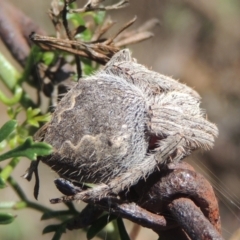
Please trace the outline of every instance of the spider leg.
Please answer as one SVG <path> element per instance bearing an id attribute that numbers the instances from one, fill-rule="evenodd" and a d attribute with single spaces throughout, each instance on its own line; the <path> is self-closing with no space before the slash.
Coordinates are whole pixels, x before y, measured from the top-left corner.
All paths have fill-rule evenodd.
<path id="1" fill-rule="evenodd" d="M 66 202 L 74 200 L 80 200 L 84 201 L 88 203 L 92 203 L 111 194 L 117 194 L 122 191 L 137 183 L 139 179 L 147 177 L 151 173 L 156 170 L 158 165 L 164 162 L 168 159 L 169 155 L 173 154 L 177 148 L 177 146 L 182 144 L 183 139 L 181 135 L 177 133 L 177 135 L 168 137 L 168 141 L 169 141 L 161 151 L 157 151 L 155 154 L 151 154 L 146 157 L 141 164 L 138 165 L 119 176 L 110 181 L 107 185 L 105 184 L 98 185 L 93 188 L 76 194 L 71 196 L 65 196 L 61 198 L 58 198 L 50 200 L 52 204 L 53 203 Z"/>
<path id="2" fill-rule="evenodd" d="M 65 195 L 70 196 L 82 191 L 86 190 L 88 188 L 82 184 L 76 183 L 77 182 L 72 182 L 66 179 L 62 178 L 58 178 L 54 180 L 54 183 L 58 190 Z"/>
<path id="3" fill-rule="evenodd" d="M 154 104 L 150 108 L 151 115 L 149 125 L 150 136 L 155 138 L 155 142 L 156 149 L 154 150 L 162 152 L 162 149 L 166 149 L 166 146 L 169 145 L 170 137 L 179 134 L 183 137 L 183 141 L 177 146 L 178 150 L 175 155 L 173 160 L 181 158 L 189 154 L 194 150 L 201 147 L 201 148 L 208 149 L 212 147 L 214 142 L 214 138 L 218 135 L 218 131 L 216 126 L 205 119 L 202 112 L 197 103 L 197 100 L 189 94 L 174 91 L 172 92 L 166 93 L 159 96 L 154 99 Z"/>
<path id="4" fill-rule="evenodd" d="M 104 72 L 110 75 L 119 77 L 131 84 L 133 84 L 142 90 L 147 96 L 151 98 L 152 96 L 171 91 L 178 91 L 189 94 L 199 100 L 200 100 L 200 96 L 196 91 L 189 87 L 171 78 L 153 71 L 138 63 L 131 57 L 131 52 L 127 49 L 123 49 L 114 55 L 102 71 L 98 73 Z"/>

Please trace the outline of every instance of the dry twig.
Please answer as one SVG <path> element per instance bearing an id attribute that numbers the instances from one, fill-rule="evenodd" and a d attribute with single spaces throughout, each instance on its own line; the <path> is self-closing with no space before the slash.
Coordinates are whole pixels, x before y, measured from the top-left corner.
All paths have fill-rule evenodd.
<path id="1" fill-rule="evenodd" d="M 142 32 L 140 27 L 137 31 L 133 31 L 125 35 L 127 37 L 120 37 L 122 32 L 128 28 L 136 21 L 136 17 L 135 17 L 127 23 L 111 38 L 104 40 L 100 39 L 102 35 L 106 32 L 112 27 L 114 23 L 109 20 L 101 27 L 93 37 L 92 41 L 88 42 L 84 42 L 79 40 L 60 39 L 52 37 L 39 35 L 37 34 L 33 34 L 30 36 L 31 40 L 42 47 L 42 48 L 47 50 L 52 49 L 58 49 L 66 51 L 82 57 L 88 58 L 101 64 L 106 64 L 114 54 L 120 50 L 120 47 L 142 41 L 147 39 L 153 36 L 152 32 L 146 31 L 145 32 L 146 28 L 142 28 L 143 32 Z M 114 40 L 119 38 L 119 42 Z M 150 23 L 151 27 L 154 26 Z M 148 20 L 151 22 L 153 20 Z M 148 21 L 146 24 L 148 25 Z"/>
<path id="2" fill-rule="evenodd" d="M 101 3 L 102 2 L 106 0 L 89 0 L 88 2 L 83 8 L 71 10 L 71 12 L 75 13 L 79 13 L 91 11 L 102 11 L 113 10 L 117 10 L 125 7 L 128 6 L 129 2 L 128 0 L 123 0 L 119 2 L 116 4 L 109 6 L 99 6 Z"/>

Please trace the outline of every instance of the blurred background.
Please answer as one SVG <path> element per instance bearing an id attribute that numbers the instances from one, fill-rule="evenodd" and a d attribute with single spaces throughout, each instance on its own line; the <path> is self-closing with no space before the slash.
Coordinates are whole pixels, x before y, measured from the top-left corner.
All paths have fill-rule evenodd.
<path id="1" fill-rule="evenodd" d="M 130 0 L 130 6 L 120 10 L 107 12 L 117 23 L 116 29 L 136 15 L 138 19 L 133 28 L 140 26 L 151 18 L 159 18 L 159 24 L 153 31 L 155 36 L 149 40 L 130 46 L 134 57 L 142 64 L 156 71 L 180 80 L 198 91 L 202 97 L 202 108 L 206 109 L 208 118 L 218 126 L 219 134 L 214 149 L 208 152 L 197 152 L 190 156 L 187 160 L 212 183 L 215 188 L 219 200 L 223 230 L 223 236 L 227 239 L 240 239 L 240 234 L 235 234 L 240 226 L 240 118 L 240 0 L 201 0 L 197 1 L 187 0 Z M 0 226 L 0 240 L 21 239 L 28 240 L 51 239 L 51 234 L 41 235 L 42 229 L 47 225 L 46 221 L 40 222 L 41 214 L 31 210 L 24 210 L 13 213 L 19 215 L 12 225 Z M 50 1 L 9 0 L 42 27 L 50 35 L 54 35 L 54 29 L 47 15 L 47 10 L 50 6 Z M 56 209 L 63 209 L 61 205 L 50 206 L 49 199 L 60 195 L 53 185 L 53 181 L 56 176 L 49 168 L 41 164 L 40 171 L 41 184 L 39 202 L 44 203 L 49 207 Z M 28 159 L 23 159 L 14 172 L 14 176 L 24 189 L 28 189 L 29 198 L 33 199 L 32 193 L 34 182 L 30 183 L 21 178 L 29 163 Z M 16 196 L 10 188 L 1 190 L 0 201 L 18 200 Z M 150 230 L 142 229 L 136 239 L 157 239 L 157 235 Z M 69 231 L 62 239 L 86 239 L 85 234 L 80 231 Z M 7 119 L 6 110 L 0 103 L 1 119 L 1 126 Z M 10 59 L 12 58 L 0 41 L 0 50 Z M 87 1 L 78 1 L 78 7 L 83 6 Z M 132 224 L 127 221 L 127 228 L 131 230 Z M 76 206 L 80 208 L 84 205 L 80 203 Z M 106 4 L 112 2 L 106 0 Z"/>

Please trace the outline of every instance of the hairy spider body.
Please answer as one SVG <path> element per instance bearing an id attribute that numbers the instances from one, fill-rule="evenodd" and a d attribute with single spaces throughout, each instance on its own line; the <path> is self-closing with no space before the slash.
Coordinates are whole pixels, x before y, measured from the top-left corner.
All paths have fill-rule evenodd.
<path id="1" fill-rule="evenodd" d="M 128 49 L 124 49 L 113 56 L 104 69 L 89 77 L 82 79 L 63 97 L 52 116 L 52 120 L 42 129 L 43 140 L 52 145 L 55 151 L 49 156 L 40 159 L 50 166 L 63 178 L 80 182 L 96 183 L 100 185 L 75 195 L 71 199 L 83 199 L 93 194 L 99 196 L 111 193 L 117 193 L 137 183 L 140 178 L 144 178 L 168 162 L 176 162 L 182 159 L 196 149 L 201 147 L 207 149 L 213 146 L 214 140 L 218 133 L 216 126 L 205 119 L 203 112 L 199 107 L 200 98 L 197 92 L 173 79 L 149 70 L 133 60 Z"/>
<path id="2" fill-rule="evenodd" d="M 143 94 L 133 85 L 123 82 L 121 78 L 102 73 L 95 76 L 93 76 L 79 82 L 76 87 L 71 89 L 60 103 L 53 115 L 45 136 L 44 140 L 54 146 L 54 152 L 51 157 L 46 157 L 46 163 L 48 164 L 63 177 L 79 181 L 87 182 L 106 183 L 123 172 L 129 170 L 134 164 L 137 165 L 143 161 L 147 154 L 149 137 L 148 138 L 146 122 L 149 118 Z"/>

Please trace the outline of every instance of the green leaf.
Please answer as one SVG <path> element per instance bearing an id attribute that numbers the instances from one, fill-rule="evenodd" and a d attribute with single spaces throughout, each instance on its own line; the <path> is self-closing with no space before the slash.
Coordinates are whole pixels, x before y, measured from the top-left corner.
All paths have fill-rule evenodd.
<path id="1" fill-rule="evenodd" d="M 19 106 L 17 106 L 15 110 L 13 107 L 8 107 L 7 111 L 8 115 L 11 119 L 16 119 L 17 115 L 23 110 L 23 108 Z"/>
<path id="2" fill-rule="evenodd" d="M 2 128 L 0 130 L 0 142 L 1 142 L 9 136 L 15 129 L 17 125 L 17 121 L 15 120 L 11 120 L 7 122 L 2 126 Z"/>
<path id="3" fill-rule="evenodd" d="M 33 84 L 34 80 L 30 77 L 32 73 L 32 69 L 34 69 L 37 63 L 38 63 L 41 61 L 43 53 L 41 48 L 39 46 L 35 45 L 33 45 L 31 49 L 30 55 L 29 53 L 24 69 L 24 71 L 22 74 L 20 80 L 19 78 L 19 83 L 26 82 L 30 84 L 32 86 L 36 88 L 38 88 L 37 84 L 35 82 L 35 85 Z"/>
<path id="4" fill-rule="evenodd" d="M 11 63 L 0 53 L 0 79 L 5 85 L 12 93 L 16 93 L 15 90 L 16 92 L 17 83 L 19 82 L 20 76 L 19 72 L 15 69 Z M 28 106 L 35 106 L 35 104 L 23 90 L 20 102 L 26 109 L 27 107 Z"/>
<path id="5" fill-rule="evenodd" d="M 32 107 L 30 107 L 28 108 L 26 114 L 27 112 L 27 119 L 30 119 L 39 114 L 41 110 L 38 108 L 32 109 Z"/>
<path id="6" fill-rule="evenodd" d="M 1 177 L 3 181 L 6 181 L 9 177 L 19 162 L 20 161 L 19 158 L 13 158 L 2 170 L 0 174 L 0 179 Z"/>
<path id="7" fill-rule="evenodd" d="M 42 233 L 44 234 L 52 232 L 56 232 L 61 226 L 61 224 L 54 224 L 56 225 L 51 225 L 47 226 L 44 228 Z"/>
<path id="8" fill-rule="evenodd" d="M 32 160 L 36 160 L 37 156 L 44 156 L 48 155 L 52 152 L 52 148 L 49 144 L 41 142 L 34 142 L 31 137 L 28 137 L 23 144 L 1 155 L 0 156 L 0 161 L 2 161 L 9 158 L 16 157 L 26 157 Z"/>
<path id="9" fill-rule="evenodd" d="M 6 140 L 2 140 L 4 141 L 0 142 L 0 152 L 4 150 L 5 149 L 7 145 L 7 141 Z"/>
<path id="10" fill-rule="evenodd" d="M 97 219 L 88 230 L 87 233 L 87 239 L 91 239 L 96 236 L 96 234 L 102 230 L 106 225 L 118 217 L 114 215 L 112 215 L 107 214 Z"/>
<path id="11" fill-rule="evenodd" d="M 61 223 L 63 224 L 50 225 L 44 228 L 43 230 L 43 234 L 49 233 L 51 232 L 55 232 L 54 236 L 53 236 L 52 240 L 58 240 L 60 239 L 62 234 L 66 232 L 66 227 L 65 223 Z"/>
<path id="12" fill-rule="evenodd" d="M 53 240 L 60 240 L 60 239 L 62 235 L 62 234 L 66 232 L 66 225 L 63 221 L 63 223 L 59 225 L 52 239 Z"/>
<path id="13" fill-rule="evenodd" d="M 49 122 L 51 118 L 51 114 L 50 113 L 46 113 L 48 114 L 41 115 L 34 117 L 34 120 L 38 122 Z"/>
<path id="14" fill-rule="evenodd" d="M 85 25 L 85 22 L 82 16 L 82 14 L 70 13 L 68 14 L 67 15 L 67 19 L 69 19 L 75 27 L 78 27 L 80 25 Z"/>
<path id="15" fill-rule="evenodd" d="M 123 222 L 122 218 L 118 218 L 117 221 L 118 228 L 120 237 L 121 240 L 130 240 L 130 238 L 127 232 Z"/>
<path id="16" fill-rule="evenodd" d="M 52 239 L 53 240 L 60 240 L 62 235 L 64 232 L 60 231 L 56 231 Z"/>
<path id="17" fill-rule="evenodd" d="M 0 189 L 2 189 L 6 187 L 5 181 L 3 180 L 1 176 L 0 177 Z"/>
<path id="18" fill-rule="evenodd" d="M 88 29 L 86 29 L 83 33 L 79 34 L 81 35 L 81 39 L 84 41 L 90 41 L 92 39 L 92 35 L 93 35 L 91 31 Z"/>
<path id="19" fill-rule="evenodd" d="M 43 115 L 37 115 L 40 113 L 40 109 L 39 108 L 33 109 L 31 107 L 27 109 L 27 123 L 32 126 L 37 127 L 39 127 L 39 122 L 46 122 L 50 121 L 51 115 L 52 114 L 48 113 Z"/>
<path id="20" fill-rule="evenodd" d="M 98 25 L 102 24 L 104 20 L 106 15 L 106 11 L 99 11 L 97 12 L 93 15 L 93 16 L 95 23 Z"/>
<path id="21" fill-rule="evenodd" d="M 19 138 L 20 138 L 19 134 L 13 136 L 8 140 L 8 144 L 11 149 L 15 148 L 18 144 L 18 142 Z M 19 143 L 20 145 L 21 143 L 22 142 Z"/>
<path id="22" fill-rule="evenodd" d="M 47 51 L 48 52 L 44 52 L 42 58 L 43 62 L 48 66 L 54 62 L 55 58 L 55 54 L 53 52 Z"/>
<path id="23" fill-rule="evenodd" d="M 20 201 L 16 202 L 13 206 L 13 209 L 18 210 L 23 209 L 27 207 L 28 207 L 28 203 L 25 201 Z"/>
<path id="24" fill-rule="evenodd" d="M 5 56 L 0 53 L 0 77 L 1 79 L 4 83 L 10 90 L 14 90 L 15 87 L 19 78 L 20 78 L 20 74 L 19 73 L 13 66 L 5 57 Z"/>
<path id="25" fill-rule="evenodd" d="M 82 59 L 83 67 L 84 76 L 85 75 L 87 76 L 93 74 L 93 72 L 97 70 L 98 66 L 97 64 L 96 67 L 93 67 L 92 65 L 92 61 L 88 59 Z"/>
<path id="26" fill-rule="evenodd" d="M 9 213 L 0 213 L 0 224 L 9 224 L 13 222 L 15 218 L 16 217 Z"/>
<path id="27" fill-rule="evenodd" d="M 16 85 L 14 89 L 13 88 L 13 93 L 15 95 L 11 98 L 7 97 L 1 90 L 0 93 L 0 101 L 4 103 L 5 105 L 10 106 L 17 104 L 17 103 L 21 101 L 20 100 L 22 96 L 23 90 L 20 86 Z"/>
<path id="28" fill-rule="evenodd" d="M 61 216 L 71 215 L 72 213 L 72 211 L 67 210 L 63 210 L 61 211 L 48 211 L 43 214 L 41 218 L 41 220 L 45 220 Z"/>
<path id="29" fill-rule="evenodd" d="M 94 71 L 94 70 L 91 65 L 88 65 L 84 64 L 83 69 L 85 75 L 87 76 L 91 75 Z"/>
<path id="30" fill-rule="evenodd" d="M 33 126 L 38 128 L 39 126 L 38 120 L 37 122 L 35 118 L 32 119 L 30 119 L 27 121 L 29 125 Z"/>

